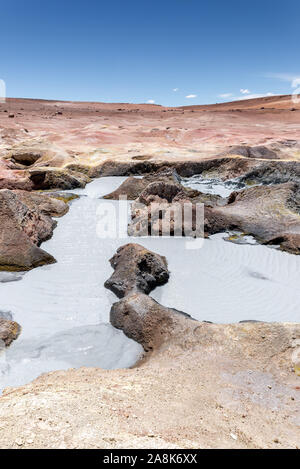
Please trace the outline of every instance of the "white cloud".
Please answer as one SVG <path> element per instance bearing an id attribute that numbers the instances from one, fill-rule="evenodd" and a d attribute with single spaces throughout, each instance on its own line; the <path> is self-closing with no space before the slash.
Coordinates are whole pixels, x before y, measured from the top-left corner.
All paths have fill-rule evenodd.
<path id="1" fill-rule="evenodd" d="M 224 93 L 217 96 L 221 98 L 227 100 L 230 98 L 231 103 L 232 102 L 241 100 L 254 99 L 265 97 L 275 96 L 273 95 L 275 94 L 271 92 L 263 93 L 252 93 L 248 92 L 250 93 L 242 93 L 242 95 L 235 96 L 233 93 Z M 241 92 L 243 91 L 241 90 L 240 90 Z M 248 91 L 250 90 L 245 90 Z"/>
<path id="2" fill-rule="evenodd" d="M 250 94 L 242 96 L 236 97 L 235 100 L 240 100 L 255 99 L 259 98 L 266 97 L 274 96 L 274 93 L 270 92 L 262 94 L 256 93 Z"/>
<path id="3" fill-rule="evenodd" d="M 155 102 L 155 100 L 151 99 L 150 99 L 146 102 L 149 104 L 154 104 Z"/>
<path id="4" fill-rule="evenodd" d="M 296 78 L 294 78 L 292 82 L 292 88 L 297 88 L 300 84 L 300 77 Z"/>
<path id="5" fill-rule="evenodd" d="M 250 94 L 250 91 L 247 89 L 245 89 L 241 88 L 240 91 L 242 94 Z"/>
<path id="6" fill-rule="evenodd" d="M 232 94 L 234 93 L 223 93 L 217 96 L 223 99 L 229 98 L 234 95 Z"/>
<path id="7" fill-rule="evenodd" d="M 194 94 L 189 94 L 191 95 L 187 95 L 186 98 L 189 99 L 195 98 L 198 96 Z"/>
<path id="8" fill-rule="evenodd" d="M 176 92 L 180 89 L 178 88 L 173 88 L 173 91 Z"/>
<path id="9" fill-rule="evenodd" d="M 300 78 L 300 75 L 295 75 L 284 73 L 269 73 L 265 75 L 263 75 L 267 78 L 272 78 L 287 82 L 292 82 L 297 79 Z"/>

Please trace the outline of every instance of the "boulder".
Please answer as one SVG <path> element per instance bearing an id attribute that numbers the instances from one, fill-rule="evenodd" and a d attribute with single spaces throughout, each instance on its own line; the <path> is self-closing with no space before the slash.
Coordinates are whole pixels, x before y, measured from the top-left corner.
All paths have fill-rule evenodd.
<path id="1" fill-rule="evenodd" d="M 280 245 L 282 249 L 290 252 L 299 253 L 300 243 L 300 190 L 298 184 L 292 183 L 285 183 L 272 186 L 258 186 L 237 192 L 233 192 L 229 198 L 228 204 L 222 207 L 207 208 L 205 211 L 205 230 L 210 234 L 228 230 L 238 230 L 254 236 L 259 242 L 269 244 L 276 244 Z"/>
<path id="2" fill-rule="evenodd" d="M 300 184 L 300 161 L 271 161 L 269 162 L 264 162 L 252 168 L 248 168 L 241 177 L 241 181 L 247 183 L 248 181 L 253 182 L 265 184 L 280 184 L 288 182 L 295 182 Z"/>
<path id="3" fill-rule="evenodd" d="M 141 344 L 146 352 L 159 347 L 163 341 L 165 341 L 169 334 L 173 334 L 175 330 L 175 325 L 179 320 L 183 325 L 190 317 L 186 314 L 174 309 L 165 307 L 161 305 L 152 298 L 142 293 L 131 293 L 118 302 L 113 304 L 110 313 L 110 321 L 113 326 L 123 331 L 126 336 Z"/>
<path id="4" fill-rule="evenodd" d="M 54 217 L 60 217 L 64 215 L 68 212 L 69 208 L 67 204 L 56 195 L 49 193 L 45 194 L 36 192 L 23 191 L 18 190 L 14 191 L 18 198 L 20 200 L 32 210 L 38 210 L 42 213 L 49 216 Z"/>
<path id="5" fill-rule="evenodd" d="M 157 286 L 165 284 L 169 278 L 169 273 L 166 258 L 148 250 L 139 244 L 130 243 L 120 247 L 110 261 L 114 271 L 110 278 L 105 282 L 105 286 L 116 294 L 119 299 L 132 292 L 142 292 L 148 294 Z"/>
<path id="6" fill-rule="evenodd" d="M 170 203 L 174 201 L 174 199 L 178 200 L 186 197 L 185 190 L 182 185 L 161 181 L 149 183 L 143 192 L 142 192 L 137 200 L 138 202 L 143 204 L 148 205 L 152 202 Z"/>
<path id="7" fill-rule="evenodd" d="M 0 350 L 1 348 L 1 341 L 6 347 L 8 346 L 18 337 L 21 331 L 21 328 L 19 324 L 13 321 L 6 319 L 4 319 L 0 317 Z"/>
<path id="8" fill-rule="evenodd" d="M 128 177 L 120 186 L 119 188 L 103 197 L 105 199 L 115 200 L 119 200 L 120 196 L 126 196 L 128 200 L 134 200 L 139 197 L 140 193 L 144 190 L 148 183 L 143 179 L 132 177 Z"/>
<path id="9" fill-rule="evenodd" d="M 239 145 L 241 146 L 235 146 L 230 149 L 227 154 L 237 155 L 249 158 L 266 159 L 278 159 L 279 157 L 275 151 L 265 146 L 256 146 L 250 147 L 252 146 Z"/>
<path id="10" fill-rule="evenodd" d="M 33 189 L 38 190 L 48 190 L 52 189 L 69 190 L 76 188 L 83 188 L 89 182 L 89 178 L 85 175 L 80 173 L 65 169 L 49 168 L 40 168 L 36 169 L 32 169 L 28 170 L 29 178 L 33 185 Z"/>
<path id="11" fill-rule="evenodd" d="M 180 184 L 180 178 L 176 171 L 168 168 L 164 168 L 159 171 L 141 178 L 129 177 L 123 182 L 119 188 L 111 193 L 104 196 L 104 199 L 111 199 L 118 200 L 120 196 L 126 196 L 128 200 L 133 200 L 137 199 L 140 195 L 147 187 L 150 183 L 159 181 L 164 182 L 175 183 Z"/>
<path id="12" fill-rule="evenodd" d="M 32 210 L 12 191 L 5 189 L 0 191 L 0 270 L 21 271 L 28 270 L 41 265 L 54 263 L 55 259 L 49 254 L 38 247 L 42 242 L 47 240 L 51 237 L 56 224 L 50 217 L 42 213 L 37 209 Z"/>

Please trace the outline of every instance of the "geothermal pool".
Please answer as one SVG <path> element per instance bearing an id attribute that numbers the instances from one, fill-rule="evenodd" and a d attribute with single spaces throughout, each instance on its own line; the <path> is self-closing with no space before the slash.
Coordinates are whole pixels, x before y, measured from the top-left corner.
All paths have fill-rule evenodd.
<path id="1" fill-rule="evenodd" d="M 0 354 L 0 392 L 4 387 L 24 384 L 45 372 L 83 366 L 95 366 L 105 368 L 131 367 L 142 353 L 141 346 L 128 338 L 109 324 L 109 312 L 112 303 L 119 299 L 102 285 L 112 272 L 109 261 L 118 247 L 128 242 L 137 242 L 158 253 L 166 256 L 171 274 L 167 284 L 154 290 L 151 296 L 164 305 L 184 311 L 199 320 L 226 323 L 251 320 L 300 322 L 300 293 L 299 289 L 300 271 L 300 256 L 294 256 L 268 247 L 257 245 L 249 239 L 249 244 L 235 244 L 224 241 L 226 234 L 216 235 L 206 240 L 189 240 L 185 238 L 129 238 L 126 233 L 127 220 L 122 211 L 122 223 L 117 237 L 112 215 L 105 219 L 104 209 L 111 213 L 121 207 L 119 202 L 100 199 L 102 196 L 116 189 L 126 178 L 108 177 L 95 180 L 84 189 L 74 191 L 81 197 L 71 203 L 69 213 L 59 220 L 52 239 L 41 246 L 56 258 L 56 264 L 39 268 L 22 275 L 18 274 L 17 281 L 2 281 L 13 280 L 13 276 L 0 276 L 0 314 L 10 317 L 22 326 L 22 333 L 11 346 Z M 193 179 L 194 187 L 204 184 L 214 191 L 214 183 Z M 99 229 L 103 227 L 112 235 L 101 239 Z M 215 192 L 225 194 L 220 182 L 216 182 L 219 186 Z"/>

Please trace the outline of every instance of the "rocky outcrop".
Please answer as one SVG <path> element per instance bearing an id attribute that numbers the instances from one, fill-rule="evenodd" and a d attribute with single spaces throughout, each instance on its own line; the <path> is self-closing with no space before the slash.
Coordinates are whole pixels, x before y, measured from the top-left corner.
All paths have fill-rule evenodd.
<path id="1" fill-rule="evenodd" d="M 21 328 L 19 324 L 13 321 L 6 319 L 4 319 L 0 317 L 0 352 L 1 350 L 1 346 L 3 342 L 5 347 L 9 346 L 19 335 L 21 331 Z"/>
<path id="2" fill-rule="evenodd" d="M 110 321 L 113 326 L 123 331 L 126 336 L 134 340 L 142 345 L 145 351 L 148 351 L 159 347 L 163 341 L 167 341 L 169 334 L 173 333 L 179 321 L 182 326 L 187 321 L 189 322 L 187 315 L 174 309 L 165 307 L 161 305 L 152 298 L 142 293 L 132 293 L 113 305 L 110 312 Z"/>
<path id="3" fill-rule="evenodd" d="M 140 195 L 147 187 L 150 183 L 157 182 L 166 182 L 176 184 L 180 184 L 180 178 L 175 169 L 164 168 L 154 173 L 140 178 L 136 178 L 131 176 L 123 182 L 119 188 L 111 193 L 104 196 L 103 199 L 110 199 L 119 200 L 119 196 L 125 196 L 129 200 L 133 200 L 137 199 Z"/>
<path id="4" fill-rule="evenodd" d="M 52 189 L 69 190 L 76 188 L 83 188 L 89 181 L 88 177 L 80 173 L 64 169 L 42 168 L 36 169 L 30 169 L 28 173 L 29 173 L 29 178 L 32 183 L 32 188 L 35 190 L 48 190 Z"/>
<path id="5" fill-rule="evenodd" d="M 260 183 L 265 184 L 280 184 L 288 182 L 294 182 L 300 184 L 300 161 L 279 161 L 277 162 L 269 162 L 263 163 L 245 172 L 241 177 L 241 181 L 247 181 Z"/>
<path id="6" fill-rule="evenodd" d="M 16 192 L 5 189 L 0 191 L 0 270 L 21 271 L 28 270 L 41 265 L 54 263 L 55 259 L 49 254 L 39 247 L 41 243 L 47 240 L 52 236 L 56 223 L 49 215 L 49 213 L 63 214 L 65 211 L 60 202 L 54 199 L 50 200 L 48 196 L 44 196 L 46 200 L 42 200 L 43 195 L 31 194 L 27 194 L 17 191 Z"/>
<path id="7" fill-rule="evenodd" d="M 247 158 L 262 159 L 279 159 L 279 157 L 276 152 L 268 147 L 264 146 L 253 146 L 253 147 L 244 145 L 246 146 L 234 146 L 226 153 L 229 154 L 242 156 Z"/>
<path id="8" fill-rule="evenodd" d="M 206 209 L 205 214 L 205 230 L 210 234 L 231 229 L 235 229 L 254 236 L 258 241 L 268 244 L 279 244 L 283 249 L 296 254 L 300 254 L 300 195 L 299 186 L 294 183 L 287 183 L 273 186 L 258 186 L 237 192 L 232 193 L 228 201 L 228 204 L 223 207 L 216 207 L 212 209 Z"/>
<path id="9" fill-rule="evenodd" d="M 233 192 L 228 199 L 217 198 L 213 196 L 204 195 L 197 191 L 189 190 L 177 183 L 159 181 L 148 184 L 133 204 L 131 210 L 131 222 L 128 228 L 128 233 L 132 236 L 154 235 L 158 236 L 169 235 L 201 237 L 207 235 L 234 230 L 254 236 L 260 243 L 280 245 L 281 249 L 296 254 L 300 254 L 300 189 L 297 183 L 254 186 L 247 189 Z M 199 221 L 200 209 L 199 204 L 204 204 L 204 212 L 203 227 Z M 185 216 L 185 210 L 190 213 L 189 217 Z"/>
<path id="10" fill-rule="evenodd" d="M 157 160 L 141 161 L 132 159 L 127 161 L 117 160 L 119 161 L 106 159 L 99 167 L 98 172 L 94 177 L 101 176 L 127 176 L 142 175 L 147 176 L 153 174 L 158 174 L 167 169 L 170 171 L 175 170 L 180 177 L 189 177 L 198 174 L 209 174 L 218 175 L 223 179 L 228 179 L 240 176 L 260 163 L 252 159 L 241 158 L 230 156 L 226 157 L 218 157 L 204 158 L 197 160 L 191 157 L 180 160 L 180 158 L 170 161 L 155 159 Z"/>
<path id="11" fill-rule="evenodd" d="M 52 217 L 62 217 L 68 212 L 69 208 L 67 204 L 62 200 L 60 200 L 59 195 L 51 194 L 52 193 L 45 194 L 36 192 L 22 191 L 16 190 L 18 191 L 14 191 L 18 198 L 20 200 L 28 207 L 32 210 L 38 210 L 43 214 Z"/>
<path id="12" fill-rule="evenodd" d="M 140 292 L 148 294 L 158 285 L 162 285 L 168 281 L 169 275 L 166 258 L 150 251 L 138 244 L 128 244 L 119 248 L 110 261 L 113 268 L 115 270 L 111 277 L 105 283 L 105 287 L 111 290 L 120 298 L 121 298 L 133 292 Z"/>
<path id="13" fill-rule="evenodd" d="M 119 200 L 120 197 L 125 197 L 129 200 L 135 200 L 139 195 L 143 191 L 147 185 L 147 182 L 143 179 L 132 177 L 130 177 L 122 183 L 118 189 L 108 194 L 103 197 L 104 199 Z"/>
<path id="14" fill-rule="evenodd" d="M 149 351 L 161 345 L 162 340 L 165 341 L 169 332 L 175 330 L 175 324 L 186 320 L 190 316 L 176 310 L 162 306 L 148 295 L 156 286 L 162 285 L 168 281 L 169 277 L 169 273 L 167 267 L 167 262 L 164 257 L 152 252 L 137 244 L 128 244 L 118 249 L 117 252 L 110 261 L 112 266 L 115 270 L 114 274 L 105 282 L 105 286 L 113 291 L 121 300 L 113 304 L 110 313 L 110 321 L 113 326 L 121 330 L 130 338 L 141 344 L 145 351 Z"/>

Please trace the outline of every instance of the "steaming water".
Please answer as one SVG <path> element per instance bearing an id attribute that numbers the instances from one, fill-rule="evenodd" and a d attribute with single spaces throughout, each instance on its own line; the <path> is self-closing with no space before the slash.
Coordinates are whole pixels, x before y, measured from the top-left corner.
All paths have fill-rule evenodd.
<path id="1" fill-rule="evenodd" d="M 206 179 L 200 175 L 196 175 L 188 178 L 182 178 L 181 182 L 183 186 L 191 188 L 207 194 L 214 194 L 219 195 L 223 197 L 227 197 L 234 191 L 246 188 L 246 184 L 243 183 L 236 179 L 229 180 L 224 182 L 219 179 Z"/>
<path id="2" fill-rule="evenodd" d="M 35 269 L 9 283 L 4 275 L 0 284 L 0 308 L 7 317 L 11 317 L 22 325 L 22 334 L 0 357 L 0 388 L 24 384 L 42 373 L 53 370 L 84 366 L 96 366 L 104 368 L 128 367 L 134 364 L 142 352 L 142 348 L 108 323 L 111 304 L 117 300 L 114 294 L 104 288 L 103 284 L 113 271 L 108 261 L 118 247 L 128 242 L 137 242 L 152 250 L 166 256 L 171 274 L 169 282 L 153 291 L 151 296 L 164 305 L 173 307 L 191 314 L 196 319 L 228 323 L 242 320 L 291 321 L 299 322 L 300 318 L 300 256 L 294 256 L 263 246 L 247 244 L 238 245 L 223 241 L 224 235 L 217 235 L 207 240 L 190 240 L 182 238 L 128 238 L 126 231 L 126 217 L 122 216 L 121 239 L 116 237 L 113 212 L 120 207 L 119 202 L 102 200 L 101 196 L 117 188 L 125 178 L 111 177 L 95 180 L 84 189 L 76 191 L 82 197 L 72 202 L 69 213 L 60 219 L 52 239 L 42 246 L 58 260 L 56 264 Z M 105 239 L 99 237 L 99 230 L 102 226 L 109 230 L 111 236 Z M 103 207 L 110 211 L 109 223 L 105 223 L 102 211 Z"/>

